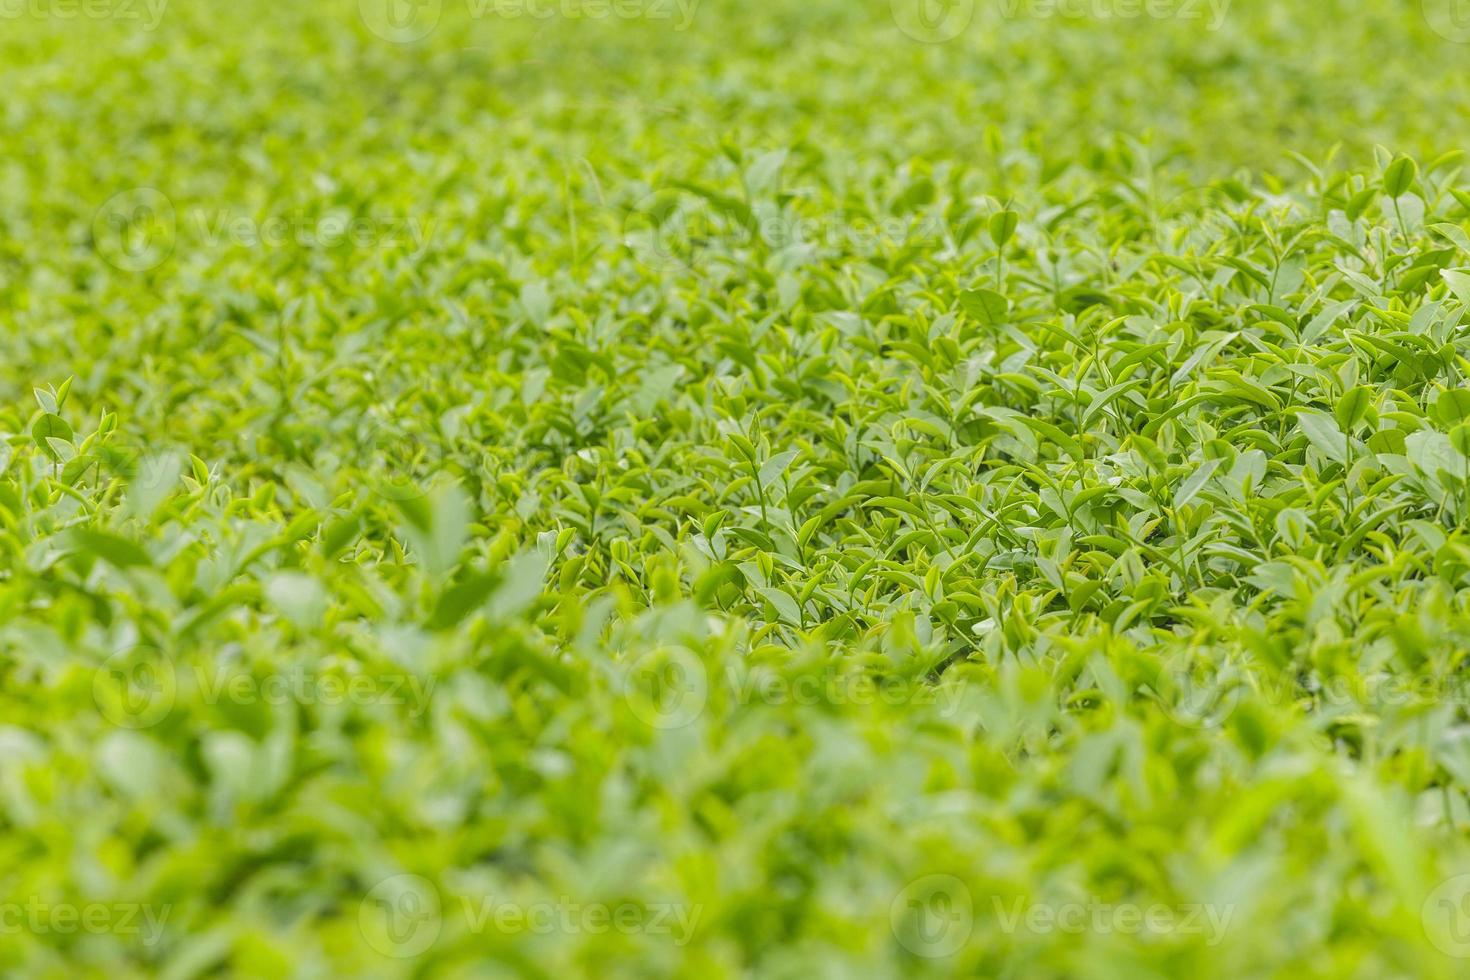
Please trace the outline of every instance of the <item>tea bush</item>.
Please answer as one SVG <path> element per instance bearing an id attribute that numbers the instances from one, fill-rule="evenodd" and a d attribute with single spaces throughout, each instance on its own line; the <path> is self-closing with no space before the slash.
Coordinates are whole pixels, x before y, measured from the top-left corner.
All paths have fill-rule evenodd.
<path id="1" fill-rule="evenodd" d="M 31 977 L 844 977 L 1459 976 L 1470 958 L 1470 742 L 1464 662 L 1470 651 L 1470 192 L 1462 159 L 1469 35 L 1448 3 L 1276 5 L 1156 0 L 740 3 L 691 0 L 441 0 L 209 6 L 189 0 L 27 0 L 0 11 L 6 147 L 0 178 L 0 974 Z"/>

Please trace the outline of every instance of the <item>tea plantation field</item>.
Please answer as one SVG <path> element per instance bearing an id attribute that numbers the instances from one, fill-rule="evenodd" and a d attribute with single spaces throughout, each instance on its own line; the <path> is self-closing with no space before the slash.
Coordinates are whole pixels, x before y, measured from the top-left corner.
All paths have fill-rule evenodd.
<path id="1" fill-rule="evenodd" d="M 306 4 L 185 0 L 0 0 L 0 976 L 56 978 L 870 978 L 1459 977 L 1470 971 L 1470 61 L 1470 19 L 1455 0 L 1272 4 L 1225 0 L 333 0 Z"/>

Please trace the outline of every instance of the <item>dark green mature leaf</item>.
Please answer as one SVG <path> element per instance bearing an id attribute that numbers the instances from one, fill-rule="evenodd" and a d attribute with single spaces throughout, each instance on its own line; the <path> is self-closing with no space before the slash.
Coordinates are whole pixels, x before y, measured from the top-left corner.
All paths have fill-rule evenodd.
<path id="1" fill-rule="evenodd" d="M 1384 172 L 1383 185 L 1385 193 L 1392 198 L 1398 198 L 1407 193 L 1417 176 L 1417 166 L 1414 161 L 1406 157 L 1399 157 L 1392 162 Z"/>
<path id="2" fill-rule="evenodd" d="M 961 309 L 972 318 L 984 325 L 997 326 L 1004 323 L 1010 308 L 1009 300 L 1004 296 L 990 289 L 981 288 L 964 291 L 960 296 Z"/>
<path id="3" fill-rule="evenodd" d="M 1346 391 L 1339 400 L 1334 411 L 1335 418 L 1340 428 L 1345 432 L 1350 432 L 1368 417 L 1373 401 L 1373 391 L 1366 386 L 1359 386 Z"/>

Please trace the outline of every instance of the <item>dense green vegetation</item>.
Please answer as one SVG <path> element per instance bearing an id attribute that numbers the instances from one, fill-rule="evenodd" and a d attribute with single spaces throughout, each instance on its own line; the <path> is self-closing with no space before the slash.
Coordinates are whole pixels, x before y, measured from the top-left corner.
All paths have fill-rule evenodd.
<path id="1" fill-rule="evenodd" d="M 1453 2 L 1262 4 L 1154 0 L 744 3 L 650 0 L 202 5 L 194 0 L 29 0 L 0 9 L 0 291 L 0 975 L 26 977 L 856 977 L 1458 977 L 1470 961 L 1470 336 L 1470 183 L 1464 168 L 1468 44 Z"/>

